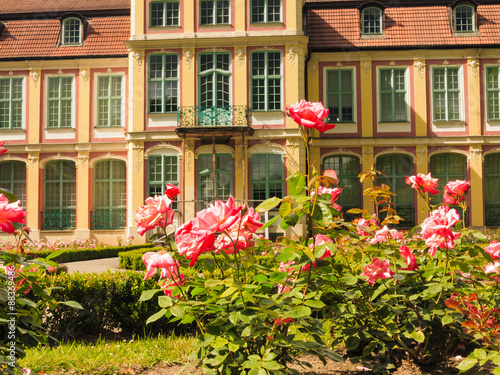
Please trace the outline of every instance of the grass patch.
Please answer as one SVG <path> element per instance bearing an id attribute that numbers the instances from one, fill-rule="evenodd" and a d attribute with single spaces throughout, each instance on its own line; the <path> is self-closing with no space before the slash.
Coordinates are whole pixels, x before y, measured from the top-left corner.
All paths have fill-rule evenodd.
<path id="1" fill-rule="evenodd" d="M 158 363 L 173 364 L 185 362 L 192 349 L 195 338 L 169 336 L 161 336 L 118 341 L 99 339 L 94 343 L 82 342 L 63 343 L 56 347 L 42 347 L 26 350 L 26 357 L 20 361 L 20 365 L 31 369 L 33 374 L 43 373 L 52 374 L 90 374 L 109 375 L 118 374 L 121 370 L 131 367 L 136 369 L 150 367 Z"/>

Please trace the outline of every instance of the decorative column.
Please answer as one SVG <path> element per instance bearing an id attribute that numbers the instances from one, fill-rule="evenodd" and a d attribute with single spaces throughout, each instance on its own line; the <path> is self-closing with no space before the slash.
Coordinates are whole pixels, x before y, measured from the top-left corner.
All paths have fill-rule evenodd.
<path id="1" fill-rule="evenodd" d="M 413 67 L 414 85 L 414 90 L 415 104 L 414 108 L 415 114 L 415 135 L 423 137 L 427 136 L 427 98 L 426 75 L 426 68 L 425 59 L 419 58 L 415 58 Z"/>
<path id="2" fill-rule="evenodd" d="M 195 100 L 196 96 L 196 82 L 195 55 L 195 51 L 193 47 L 188 47 L 182 49 L 182 80 L 180 80 L 181 87 L 180 91 L 182 98 L 181 102 L 183 106 L 195 106 L 196 104 Z"/>
<path id="3" fill-rule="evenodd" d="M 76 208 L 77 206 L 76 215 L 76 221 L 75 238 L 90 238 L 90 185 L 89 162 L 89 146 L 87 149 L 78 151 L 78 160 L 76 173 L 77 173 L 76 179 L 78 189 L 78 193 L 76 197 Z"/>
<path id="4" fill-rule="evenodd" d="M 40 239 L 40 232 L 41 228 L 40 217 L 40 192 L 42 191 L 40 175 L 44 171 L 40 171 L 39 154 L 39 150 L 37 151 L 33 150 L 28 152 L 27 174 L 26 197 L 27 225 L 31 230 L 30 237 L 34 240 Z"/>
<path id="5" fill-rule="evenodd" d="M 235 200 L 239 201 L 243 201 L 248 199 L 247 190 L 247 165 L 248 167 L 247 158 L 247 141 L 243 136 L 240 138 L 235 138 L 235 153 L 234 161 L 235 165 L 234 172 L 235 170 L 234 183 L 234 196 Z"/>
<path id="6" fill-rule="evenodd" d="M 284 58 L 285 64 L 286 80 L 284 97 L 286 98 L 285 106 L 298 102 L 303 99 L 305 94 L 304 89 L 304 80 L 299 78 L 303 72 L 303 65 L 304 58 L 302 45 L 296 44 L 286 45 Z M 297 128 L 298 125 L 289 117 L 286 118 L 288 128 Z"/>
<path id="7" fill-rule="evenodd" d="M 235 52 L 236 62 L 234 65 L 233 69 L 235 77 L 235 82 L 238 82 L 237 87 L 238 87 L 234 94 L 234 104 L 238 106 L 246 106 L 250 102 L 248 99 L 247 68 L 248 62 L 246 46 L 236 46 L 234 52 Z"/>
<path id="8" fill-rule="evenodd" d="M 372 89 L 372 64 L 371 59 L 367 58 L 361 58 L 360 63 L 360 68 L 361 104 L 361 108 L 363 108 L 361 116 L 362 136 L 364 138 L 369 138 L 373 137 L 373 104 Z"/>
<path id="9" fill-rule="evenodd" d="M 129 50 L 129 80 L 130 88 L 129 92 L 131 105 L 128 110 L 132 111 L 131 122 L 129 126 L 130 131 L 135 132 L 144 131 L 145 127 L 144 119 L 145 115 L 144 107 L 146 86 L 144 68 L 145 62 L 144 49 L 138 49 L 136 50 Z"/>
<path id="10" fill-rule="evenodd" d="M 363 146 L 362 149 L 363 158 L 362 161 L 362 171 L 365 172 L 369 171 L 374 164 L 374 154 L 372 146 Z M 371 197 L 368 195 L 362 195 L 362 208 L 368 210 L 371 214 L 375 212 L 374 209 L 373 202 L 371 202 Z M 370 179 L 367 179 L 363 183 L 362 190 L 363 192 L 366 188 L 374 186 Z"/>
<path id="11" fill-rule="evenodd" d="M 296 137 L 298 138 L 288 138 L 286 141 L 286 174 L 285 179 L 289 177 L 299 170 L 303 173 L 305 173 L 305 163 L 306 157 L 305 150 L 305 146 L 302 138 Z M 294 227 L 291 227 L 286 230 L 285 235 L 289 238 L 296 239 L 305 236 L 307 228 L 306 226 L 305 217 Z M 290 194 L 287 190 L 286 195 Z"/>
<path id="12" fill-rule="evenodd" d="M 429 164 L 428 163 L 428 149 L 427 145 L 418 145 L 416 148 L 416 174 L 421 173 L 426 175 L 429 173 L 428 168 Z M 417 210 L 417 224 L 421 223 L 428 215 L 428 211 L 423 208 L 427 206 L 423 200 L 423 199 L 417 197 L 416 212 Z"/>
<path id="13" fill-rule="evenodd" d="M 471 220 L 470 225 L 473 227 L 479 228 L 484 227 L 484 217 L 483 213 L 484 209 L 484 204 L 483 173 L 482 145 L 470 145 L 470 179 L 471 187 L 469 197 L 470 195 L 470 208 L 469 206 Z"/>
<path id="14" fill-rule="evenodd" d="M 41 89 L 42 91 L 41 73 L 41 69 L 30 69 L 29 78 L 29 87 L 27 95 L 29 96 L 29 110 L 27 111 L 28 123 L 28 144 L 40 144 L 40 129 L 43 129 L 44 125 L 41 119 Z"/>
<path id="15" fill-rule="evenodd" d="M 195 217 L 196 209 L 196 205 L 194 202 L 196 198 L 196 180 L 198 175 L 196 170 L 195 155 L 195 141 L 192 139 L 186 139 L 184 145 L 183 172 L 183 178 L 184 198 L 185 204 L 183 210 L 184 215 L 183 222 L 185 222 Z"/>
<path id="16" fill-rule="evenodd" d="M 77 143 L 88 143 L 90 138 L 90 124 L 91 120 L 90 101 L 90 83 L 89 81 L 90 69 L 85 67 L 80 69 L 79 73 L 78 96 L 78 106 L 79 110 L 77 115 L 78 117 L 78 126 Z"/>
<path id="17" fill-rule="evenodd" d="M 144 187 L 145 183 L 144 166 L 144 146 L 143 142 L 138 141 L 128 142 L 128 165 L 127 210 L 127 236 L 133 235 L 136 239 L 144 237 L 137 234 L 137 229 L 135 221 L 135 212 L 138 207 L 144 205 L 145 197 Z M 148 239 L 144 238 L 144 242 Z"/>
<path id="18" fill-rule="evenodd" d="M 480 100 L 481 96 L 480 75 L 480 61 L 477 52 L 472 52 L 473 57 L 469 57 L 467 61 L 468 70 L 468 92 L 469 114 L 469 135 L 481 135 L 481 104 Z"/>

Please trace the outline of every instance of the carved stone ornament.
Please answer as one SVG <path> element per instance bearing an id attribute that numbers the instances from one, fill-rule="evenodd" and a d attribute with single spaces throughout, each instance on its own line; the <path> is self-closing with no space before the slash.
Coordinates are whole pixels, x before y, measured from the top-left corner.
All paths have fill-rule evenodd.
<path id="1" fill-rule="evenodd" d="M 310 70 L 312 73 L 316 73 L 318 70 L 318 62 L 316 61 L 311 61 L 309 65 Z"/>
<path id="2" fill-rule="evenodd" d="M 338 67 L 342 67 L 342 62 L 338 61 L 340 62 L 337 62 L 336 66 Z"/>
<path id="3" fill-rule="evenodd" d="M 449 66 L 449 61 L 445 59 L 443 62 L 443 65 L 447 66 L 448 64 Z"/>
<path id="4" fill-rule="evenodd" d="M 476 57 L 472 58 L 469 58 L 468 61 L 468 65 L 471 69 L 472 74 L 475 79 L 477 76 L 478 68 L 480 64 L 478 58 L 474 58 Z"/>
<path id="5" fill-rule="evenodd" d="M 390 61 L 390 66 L 395 66 L 395 61 L 393 60 Z"/>
<path id="6" fill-rule="evenodd" d="M 160 49 L 162 50 L 158 50 L 151 52 L 154 54 L 171 54 L 176 52 L 170 50 Z"/>
<path id="7" fill-rule="evenodd" d="M 39 156 L 37 154 L 31 153 L 29 154 L 28 155 L 28 159 L 31 167 L 34 167 L 35 165 L 39 160 Z"/>
<path id="8" fill-rule="evenodd" d="M 31 78 L 33 86 L 33 87 L 37 87 L 38 82 L 40 77 L 40 70 L 36 69 L 30 69 L 30 73 L 29 74 Z"/>
<path id="9" fill-rule="evenodd" d="M 192 150 L 190 149 L 186 149 L 185 154 L 185 158 L 186 158 L 185 162 L 186 164 L 186 168 L 187 172 L 192 172 L 193 168 L 193 164 L 194 154 Z"/>
<path id="10" fill-rule="evenodd" d="M 235 52 L 238 62 L 239 65 L 243 65 L 245 61 L 246 54 L 246 50 L 245 47 L 239 46 L 237 48 L 236 46 Z"/>
<path id="11" fill-rule="evenodd" d="M 287 56 L 288 54 L 288 59 L 290 63 L 292 66 L 295 65 L 295 61 L 297 56 L 298 51 L 298 47 L 296 46 L 292 46 L 292 45 L 288 47 Z"/>
<path id="12" fill-rule="evenodd" d="M 474 147 L 471 147 L 470 151 L 472 155 L 473 161 L 476 166 L 479 166 L 479 162 L 482 155 L 482 150 L 480 146 L 475 146 L 477 147 L 472 146 Z"/>
<path id="13" fill-rule="evenodd" d="M 188 70 L 190 70 L 192 66 L 192 62 L 194 55 L 194 50 L 191 48 L 184 50 L 184 59 Z"/>
<path id="14" fill-rule="evenodd" d="M 425 67 L 425 63 L 423 59 L 415 59 L 414 62 L 414 67 L 416 70 L 418 78 L 422 79 L 423 78 L 424 78 Z"/>
<path id="15" fill-rule="evenodd" d="M 110 67 L 108 67 L 107 70 L 108 73 L 111 73 L 112 72 L 112 68 Z"/>
<path id="16" fill-rule="evenodd" d="M 79 73 L 81 80 L 83 84 L 83 86 L 86 86 L 87 81 L 88 83 L 89 73 L 89 69 L 87 68 L 81 68 Z"/>
<path id="17" fill-rule="evenodd" d="M 88 159 L 89 161 L 89 156 L 83 153 L 79 153 L 78 155 L 78 159 L 82 168 L 85 168 L 87 165 Z"/>
<path id="18" fill-rule="evenodd" d="M 12 70 L 10 70 L 8 74 L 10 75 L 8 76 L 12 76 L 14 74 Z"/>
<path id="19" fill-rule="evenodd" d="M 144 51 L 142 50 L 129 50 L 129 51 L 134 59 L 136 60 L 137 67 L 137 71 L 140 72 L 143 64 L 144 55 Z"/>
<path id="20" fill-rule="evenodd" d="M 299 144 L 292 140 L 288 142 L 287 143 L 286 147 L 287 151 L 286 150 L 287 158 L 287 163 L 292 171 L 294 172 L 299 169 L 299 164 L 296 159 L 296 152 L 299 146 Z"/>
<path id="21" fill-rule="evenodd" d="M 402 149 L 395 146 L 391 148 L 388 148 L 384 151 L 386 152 L 397 153 L 403 151 Z"/>
<path id="22" fill-rule="evenodd" d="M 363 61 L 362 67 L 365 73 L 365 79 L 369 79 L 370 75 L 371 66 L 371 62 L 369 61 L 365 61 L 364 63 Z"/>
<path id="23" fill-rule="evenodd" d="M 228 50 L 227 49 L 223 49 L 215 47 L 210 47 L 212 48 L 205 49 L 201 52 L 228 52 Z"/>
<path id="24" fill-rule="evenodd" d="M 417 146 L 417 151 L 416 151 L 419 162 L 423 162 L 426 160 L 427 152 L 427 147 L 425 146 L 419 146 L 418 148 Z"/>
<path id="25" fill-rule="evenodd" d="M 134 156 L 135 160 L 134 163 L 135 171 L 138 172 L 140 171 L 140 168 L 143 163 L 142 153 L 144 149 L 144 146 L 140 144 L 133 144 L 132 148 L 134 151 Z"/>

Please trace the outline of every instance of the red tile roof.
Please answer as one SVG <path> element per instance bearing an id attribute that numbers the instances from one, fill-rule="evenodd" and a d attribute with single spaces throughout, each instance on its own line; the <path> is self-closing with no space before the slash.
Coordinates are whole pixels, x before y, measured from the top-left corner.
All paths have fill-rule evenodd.
<path id="1" fill-rule="evenodd" d="M 54 58 L 67 57 L 127 55 L 127 49 L 123 42 L 130 38 L 130 17 L 102 17 L 88 20 L 86 35 L 82 46 L 59 46 L 59 36 L 62 23 L 58 20 L 37 20 L 7 21 L 0 37 L 0 59 Z"/>
<path id="2" fill-rule="evenodd" d="M 130 0 L 0 0 L 0 14 L 37 13 L 80 11 L 101 10 L 105 10 L 130 9 Z"/>
<path id="3" fill-rule="evenodd" d="M 469 35 L 457 36 L 452 33 L 453 27 L 446 6 L 431 6 L 386 8 L 384 12 L 385 16 L 385 25 L 383 38 L 361 36 L 360 29 L 360 13 L 358 9 L 349 8 L 339 9 L 308 9 L 307 14 L 307 33 L 310 39 L 310 49 L 343 49 L 399 48 L 403 47 L 422 48 L 446 46 L 474 46 L 485 45 L 498 46 L 500 39 L 500 4 L 496 5 L 481 5 L 477 6 L 478 33 L 473 36 Z"/>

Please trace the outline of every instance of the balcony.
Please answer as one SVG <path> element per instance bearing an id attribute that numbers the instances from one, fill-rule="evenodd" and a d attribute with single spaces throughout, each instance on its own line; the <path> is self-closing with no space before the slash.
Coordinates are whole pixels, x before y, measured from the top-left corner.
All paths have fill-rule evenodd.
<path id="1" fill-rule="evenodd" d="M 201 106 L 184 106 L 178 108 L 178 127 L 175 131 L 179 134 L 190 134 L 198 136 L 219 135 L 228 135 L 232 133 L 241 133 L 254 134 L 251 125 L 250 107 L 243 105 L 226 106 L 211 107 Z"/>
<path id="2" fill-rule="evenodd" d="M 42 216 L 42 230 L 61 230 L 74 229 L 76 226 L 76 209 L 63 209 L 61 210 L 46 210 L 41 212 Z"/>
<path id="3" fill-rule="evenodd" d="M 126 224 L 126 209 L 97 209 L 91 212 L 91 230 L 108 230 L 123 229 Z"/>

